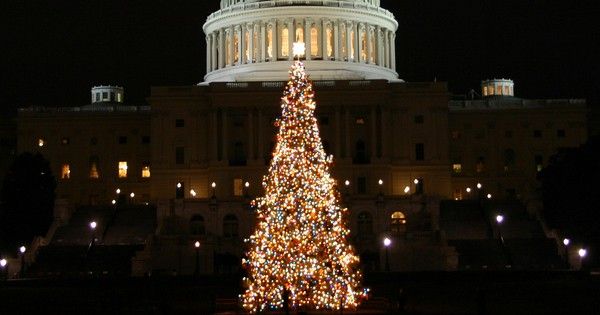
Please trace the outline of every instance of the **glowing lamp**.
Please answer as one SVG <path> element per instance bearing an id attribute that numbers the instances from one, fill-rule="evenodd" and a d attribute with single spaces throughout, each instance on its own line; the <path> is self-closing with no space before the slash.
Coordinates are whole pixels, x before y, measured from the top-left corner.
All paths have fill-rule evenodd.
<path id="1" fill-rule="evenodd" d="M 194 189 L 192 189 L 190 190 L 190 194 L 192 197 L 196 197 L 197 194 Z"/>
<path id="2" fill-rule="evenodd" d="M 385 239 L 384 237 L 383 244 L 385 247 L 389 247 L 390 246 L 392 242 L 390 238 L 386 237 Z"/>
<path id="3" fill-rule="evenodd" d="M 116 204 L 116 200 L 113 199 L 111 202 L 113 206 L 114 205 Z"/>
<path id="4" fill-rule="evenodd" d="M 135 197 L 135 193 L 133 192 L 131 192 L 130 195 L 131 198 L 134 198 Z"/>
<path id="5" fill-rule="evenodd" d="M 350 181 L 348 180 L 346 180 L 344 184 L 346 185 L 344 186 L 349 186 L 350 185 Z"/>
<path id="6" fill-rule="evenodd" d="M 583 258 L 587 256 L 587 250 L 583 248 L 581 248 L 580 250 L 579 248 L 578 255 L 581 257 L 579 258 Z"/>
<path id="7" fill-rule="evenodd" d="M 198 249 L 200 247 L 200 243 L 201 242 L 197 241 L 194 243 L 194 247 Z"/>
<path id="8" fill-rule="evenodd" d="M 487 199 L 491 199 L 492 198 L 492 194 L 487 194 Z"/>
<path id="9" fill-rule="evenodd" d="M 416 185 L 420 184 L 419 183 L 419 179 L 414 179 L 413 183 Z"/>
<path id="10" fill-rule="evenodd" d="M 89 223 L 89 225 L 92 230 L 95 230 L 97 226 L 97 222 L 93 221 Z"/>
<path id="11" fill-rule="evenodd" d="M 178 182 L 176 186 L 177 188 L 181 188 L 182 186 L 181 182 Z"/>
<path id="12" fill-rule="evenodd" d="M 567 246 L 570 244 L 570 239 L 566 238 L 564 240 L 563 238 L 563 243 L 566 247 Z"/>
<path id="13" fill-rule="evenodd" d="M 301 42 L 294 42 L 293 45 L 292 49 L 294 57 L 300 57 L 304 55 L 305 55 L 306 48 L 305 47 L 305 43 Z"/>
<path id="14" fill-rule="evenodd" d="M 477 183 L 477 187 L 476 185 L 477 189 L 481 189 L 482 188 L 482 184 L 481 183 Z"/>
<path id="15" fill-rule="evenodd" d="M 383 185 L 383 180 L 381 179 L 379 179 L 378 183 L 380 186 Z"/>
<path id="16" fill-rule="evenodd" d="M 216 188 L 216 183 L 214 182 L 212 182 L 211 186 L 213 189 Z"/>
<path id="17" fill-rule="evenodd" d="M 118 187 L 115 192 L 117 193 L 115 194 L 120 194 L 121 192 L 121 191 Z"/>
<path id="18" fill-rule="evenodd" d="M 500 224 L 504 221 L 504 216 L 502 215 L 497 215 L 496 218 L 497 223 Z"/>
<path id="19" fill-rule="evenodd" d="M 467 187 L 466 190 L 467 193 L 470 193 L 472 189 L 469 187 Z"/>
<path id="20" fill-rule="evenodd" d="M 22 254 L 24 254 L 26 251 L 26 247 L 24 246 L 22 246 L 19 248 L 19 252 Z"/>
<path id="21" fill-rule="evenodd" d="M 249 188 L 250 184 L 249 182 L 245 182 L 244 186 L 247 188 Z"/>
<path id="22" fill-rule="evenodd" d="M 410 192 L 410 188 L 411 187 L 407 186 L 404 188 L 404 193 L 409 193 Z"/>
<path id="23" fill-rule="evenodd" d="M 7 260 L 5 259 L 1 259 L 0 262 L 0 267 L 4 268 L 7 264 Z"/>

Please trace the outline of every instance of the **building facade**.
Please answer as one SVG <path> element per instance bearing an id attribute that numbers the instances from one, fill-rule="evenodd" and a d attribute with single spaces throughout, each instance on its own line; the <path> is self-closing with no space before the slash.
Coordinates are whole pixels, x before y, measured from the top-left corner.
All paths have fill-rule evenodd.
<path id="1" fill-rule="evenodd" d="M 194 86 L 152 87 L 148 107 L 123 106 L 124 90 L 114 87 L 97 87 L 92 90 L 92 105 L 66 109 L 28 108 L 19 110 L 18 152 L 40 151 L 49 159 L 59 181 L 57 196 L 75 208 L 82 205 L 111 204 L 113 200 L 156 204 L 158 226 L 138 265 L 137 274 L 161 269 L 187 273 L 193 272 L 194 241 L 200 240 L 203 272 L 225 272 L 237 269 L 244 249 L 243 241 L 254 229 L 254 214 L 248 202 L 263 193 L 261 183 L 271 157 L 277 130 L 273 123 L 280 114 L 279 102 L 292 59 L 291 48 L 293 41 L 306 42 L 306 69 L 315 82 L 318 122 L 325 150 L 334 156 L 333 172 L 346 205 L 351 211 L 350 224 L 353 240 L 367 269 L 381 268 L 382 236 L 394 236 L 392 269 L 399 270 L 451 270 L 457 268 L 458 252 L 448 243 L 440 223 L 440 206 L 444 200 L 487 199 L 496 200 L 515 199 L 527 204 L 536 198 L 536 174 L 558 148 L 578 146 L 586 140 L 586 106 L 583 100 L 525 100 L 514 97 L 514 84 L 511 80 L 483 81 L 481 99 L 452 101 L 445 82 L 416 83 L 400 81 L 395 69 L 395 34 L 397 23 L 390 12 L 380 7 L 378 0 L 275 0 L 265 1 L 223 0 L 220 10 L 210 15 L 204 27 L 207 45 L 207 73 L 204 82 Z"/>

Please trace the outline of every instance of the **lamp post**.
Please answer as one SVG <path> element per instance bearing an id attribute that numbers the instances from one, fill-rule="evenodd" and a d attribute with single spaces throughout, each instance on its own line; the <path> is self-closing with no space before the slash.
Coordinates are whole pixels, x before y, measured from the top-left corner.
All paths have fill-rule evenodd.
<path id="1" fill-rule="evenodd" d="M 216 198 L 216 182 L 212 182 L 211 184 L 212 192 L 212 197 Z"/>
<path id="2" fill-rule="evenodd" d="M 563 239 L 563 244 L 565 248 L 565 265 L 566 269 L 570 269 L 569 255 L 569 251 L 570 239 L 566 238 Z"/>
<path id="3" fill-rule="evenodd" d="M 502 249 L 504 254 L 506 263 L 506 267 L 511 267 L 512 265 L 512 260 L 509 253 L 508 254 L 508 249 L 505 243 L 504 237 L 503 237 L 502 233 L 502 229 L 501 227 L 505 219 L 504 215 L 500 214 L 499 214 L 495 217 L 498 227 L 498 233 L 501 244 Z"/>
<path id="4" fill-rule="evenodd" d="M 386 237 L 385 239 L 384 237 L 383 243 L 385 250 L 385 270 L 386 272 L 390 272 L 389 257 L 389 248 L 392 242 L 390 238 Z"/>
<path id="5" fill-rule="evenodd" d="M 91 221 L 89 224 L 89 226 L 91 230 L 92 238 L 90 244 L 90 248 L 94 246 L 96 240 L 95 231 L 97 227 L 97 222 L 95 221 Z"/>
<path id="6" fill-rule="evenodd" d="M 588 253 L 587 254 L 587 249 L 583 248 L 580 248 L 578 252 L 580 263 L 580 270 L 583 270 L 583 261 L 585 257 L 586 257 Z"/>
<path id="7" fill-rule="evenodd" d="M 19 253 L 21 258 L 21 266 L 19 278 L 24 278 L 25 268 L 25 256 L 26 250 L 27 250 L 25 246 L 21 246 L 19 249 Z"/>
<path id="8" fill-rule="evenodd" d="M 195 270 L 194 274 L 197 278 L 199 275 L 199 258 L 200 242 L 198 241 L 197 240 L 194 244 L 196 254 L 195 255 Z"/>

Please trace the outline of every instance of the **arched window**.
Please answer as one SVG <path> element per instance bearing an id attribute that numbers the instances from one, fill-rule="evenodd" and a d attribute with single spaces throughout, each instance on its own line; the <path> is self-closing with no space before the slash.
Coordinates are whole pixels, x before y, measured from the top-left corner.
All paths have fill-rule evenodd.
<path id="1" fill-rule="evenodd" d="M 359 140 L 356 142 L 355 149 L 355 154 L 354 163 L 357 164 L 365 164 L 369 162 L 368 157 L 367 159 L 366 147 L 365 143 L 363 140 Z"/>
<path id="2" fill-rule="evenodd" d="M 394 212 L 391 216 L 391 222 L 390 229 L 392 233 L 402 233 L 406 232 L 406 224 L 407 222 L 406 217 L 403 212 L 398 211 Z"/>
<path id="3" fill-rule="evenodd" d="M 281 34 L 280 38 L 281 38 L 280 42 L 281 52 L 281 57 L 288 57 L 289 55 L 289 30 L 287 26 L 284 26 L 281 30 Z"/>
<path id="4" fill-rule="evenodd" d="M 229 30 L 226 31 L 225 42 L 225 64 L 228 65 L 231 59 L 231 55 L 232 51 L 230 50 L 231 38 L 231 34 Z"/>
<path id="5" fill-rule="evenodd" d="M 233 40 L 233 44 L 234 48 L 233 49 L 234 57 L 233 55 L 234 61 L 234 63 L 236 63 L 240 62 L 239 58 L 240 50 L 240 39 L 237 31 L 234 32 Z"/>
<path id="6" fill-rule="evenodd" d="M 304 31 L 303 26 L 302 24 L 297 24 L 296 31 L 296 36 L 295 40 L 296 42 L 300 42 L 305 43 L 304 35 Z"/>
<path id="7" fill-rule="evenodd" d="M 327 25 L 326 30 L 326 40 L 327 44 L 326 51 L 326 55 L 329 59 L 334 57 L 334 41 L 333 30 L 331 25 Z"/>
<path id="8" fill-rule="evenodd" d="M 367 44 L 368 46 L 367 38 L 367 34 L 364 28 L 362 28 L 360 32 L 360 51 L 361 57 L 360 55 L 361 61 L 367 61 Z"/>
<path id="9" fill-rule="evenodd" d="M 236 216 L 232 214 L 229 214 L 224 217 L 223 222 L 223 237 L 226 238 L 237 238 L 238 236 L 238 220 Z"/>
<path id="10" fill-rule="evenodd" d="M 343 60 L 347 60 L 348 56 L 347 49 L 347 33 L 346 26 L 343 22 L 341 25 L 340 23 L 340 33 L 341 41 L 340 39 L 341 45 L 341 57 Z"/>
<path id="11" fill-rule="evenodd" d="M 194 215 L 190 220 L 190 234 L 195 235 L 205 235 L 205 224 L 203 216 L 199 215 Z"/>
<path id="12" fill-rule="evenodd" d="M 368 212 L 364 211 L 359 214 L 357 218 L 357 234 L 359 238 L 367 238 L 373 235 L 373 220 L 372 215 Z"/>
<path id="13" fill-rule="evenodd" d="M 267 59 L 269 59 L 273 58 L 273 26 L 271 25 L 269 25 L 267 31 Z"/>

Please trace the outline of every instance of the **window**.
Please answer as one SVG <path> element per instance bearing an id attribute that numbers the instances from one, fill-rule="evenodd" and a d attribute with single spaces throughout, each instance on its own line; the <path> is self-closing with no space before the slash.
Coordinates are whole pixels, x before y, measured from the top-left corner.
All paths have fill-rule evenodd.
<path id="1" fill-rule="evenodd" d="M 416 115 L 414 118 L 414 122 L 417 124 L 423 124 L 424 122 L 424 116 L 422 115 Z"/>
<path id="2" fill-rule="evenodd" d="M 183 199 L 185 196 L 185 186 L 183 182 L 178 182 L 176 185 L 176 199 Z"/>
<path id="3" fill-rule="evenodd" d="M 453 166 L 453 172 L 456 174 L 460 174 L 462 171 L 462 164 L 458 163 L 454 163 Z"/>
<path id="4" fill-rule="evenodd" d="M 482 173 L 485 169 L 485 161 L 484 157 L 479 156 L 476 166 L 476 172 L 478 173 Z"/>
<path id="5" fill-rule="evenodd" d="M 237 238 L 238 236 L 238 220 L 236 216 L 232 214 L 229 214 L 224 217 L 223 222 L 223 237 L 226 238 Z"/>
<path id="6" fill-rule="evenodd" d="M 108 100 L 108 92 L 102 92 L 102 99 L 103 101 Z"/>
<path id="7" fill-rule="evenodd" d="M 281 29 L 281 39 L 280 43 L 281 49 L 281 57 L 288 57 L 289 55 L 289 30 L 287 26 L 285 26 L 285 27 Z"/>
<path id="8" fill-rule="evenodd" d="M 243 183 L 242 179 L 238 178 L 235 178 L 233 182 L 233 188 L 234 196 L 240 197 L 238 196 L 243 196 Z"/>
<path id="9" fill-rule="evenodd" d="M 566 135 L 566 133 L 564 129 L 561 129 L 557 130 L 557 137 L 560 138 L 564 138 Z"/>
<path id="10" fill-rule="evenodd" d="M 205 224 L 203 216 L 199 215 L 194 215 L 190 220 L 190 234 L 195 235 L 205 235 Z"/>
<path id="11" fill-rule="evenodd" d="M 355 147 L 355 151 L 354 164 L 367 164 L 370 162 L 367 156 L 365 141 L 359 140 L 358 142 L 357 140 Z"/>
<path id="12" fill-rule="evenodd" d="M 98 165 L 99 164 L 98 157 L 94 156 L 93 155 L 90 159 L 90 164 L 89 175 L 90 179 L 97 179 L 101 176 L 99 176 Z"/>
<path id="13" fill-rule="evenodd" d="M 230 165 L 235 166 L 242 166 L 246 165 L 246 158 L 244 148 L 244 144 L 241 142 L 236 142 L 234 145 L 233 155 L 233 159 L 231 160 L 230 161 Z"/>
<path id="14" fill-rule="evenodd" d="M 357 193 L 360 194 L 365 194 L 367 193 L 366 182 L 366 177 L 358 177 L 357 180 Z"/>
<path id="15" fill-rule="evenodd" d="M 364 125 L 365 123 L 365 119 L 362 117 L 357 117 L 355 121 L 356 124 L 359 125 Z"/>
<path id="16" fill-rule="evenodd" d="M 359 238 L 369 238 L 373 233 L 373 218 L 371 214 L 369 212 L 363 211 L 358 215 L 357 220 L 357 234 Z"/>
<path id="17" fill-rule="evenodd" d="M 311 28 L 310 40 L 311 46 L 311 56 L 316 57 L 318 57 L 319 53 L 319 37 L 318 35 L 319 33 L 316 26 L 314 24 Z"/>
<path id="18" fill-rule="evenodd" d="M 535 155 L 535 162 L 536 170 L 537 172 L 541 172 L 543 168 L 543 157 L 540 155 Z"/>
<path id="19" fill-rule="evenodd" d="M 415 144 L 415 159 L 418 161 L 424 161 L 425 159 L 424 144 L 422 143 L 419 143 Z"/>
<path id="20" fill-rule="evenodd" d="M 267 59 L 269 59 L 273 58 L 273 35 L 273 29 L 272 25 L 270 25 L 268 26 L 267 37 Z"/>
<path id="21" fill-rule="evenodd" d="M 239 58 L 240 52 L 240 39 L 237 31 L 234 31 L 233 42 L 233 50 L 234 56 L 233 54 L 234 63 L 236 63 L 240 62 Z"/>
<path id="22" fill-rule="evenodd" d="M 180 128 L 185 126 L 185 122 L 184 119 L 176 119 L 175 122 L 175 127 Z"/>
<path id="23" fill-rule="evenodd" d="M 246 29 L 244 32 L 244 38 L 243 45 L 244 43 L 243 53 L 246 61 L 252 60 L 250 55 L 251 53 L 249 49 L 250 37 L 249 30 Z"/>
<path id="24" fill-rule="evenodd" d="M 127 144 L 127 136 L 119 136 L 118 141 L 119 144 Z"/>
<path id="25" fill-rule="evenodd" d="M 95 98 L 96 102 L 99 102 L 100 100 L 100 94 L 98 91 L 95 96 L 97 97 Z"/>
<path id="26" fill-rule="evenodd" d="M 391 216 L 391 221 L 390 228 L 391 232 L 397 234 L 406 232 L 406 224 L 407 222 L 406 217 L 403 212 L 398 211 L 394 212 Z"/>
<path id="27" fill-rule="evenodd" d="M 150 144 L 151 140 L 150 136 L 142 136 L 141 142 L 143 143 L 141 144 Z"/>
<path id="28" fill-rule="evenodd" d="M 542 136 L 542 131 L 540 130 L 534 130 L 533 135 L 536 138 L 541 138 Z"/>
<path id="29" fill-rule="evenodd" d="M 68 145 L 70 143 L 70 139 L 67 137 L 63 137 L 61 140 L 61 144 L 64 145 Z"/>
<path id="30" fill-rule="evenodd" d="M 128 165 L 126 161 L 119 161 L 118 166 L 118 177 L 121 178 L 127 178 L 127 175 Z"/>
<path id="31" fill-rule="evenodd" d="M 142 166 L 142 170 L 141 175 L 142 178 L 149 178 L 151 177 L 150 166 L 149 162 L 144 162 Z"/>
<path id="32" fill-rule="evenodd" d="M 183 147 L 176 147 L 175 152 L 175 164 L 184 164 L 185 162 L 185 148 Z"/>
<path id="33" fill-rule="evenodd" d="M 61 179 L 70 179 L 70 165 L 68 164 L 63 164 L 61 170 Z"/>
<path id="34" fill-rule="evenodd" d="M 504 170 L 507 171 L 508 171 L 514 166 L 515 162 L 515 151 L 512 149 L 506 149 L 504 152 Z"/>
<path id="35" fill-rule="evenodd" d="M 117 93 L 117 102 L 121 103 L 122 101 L 122 93 Z"/>

